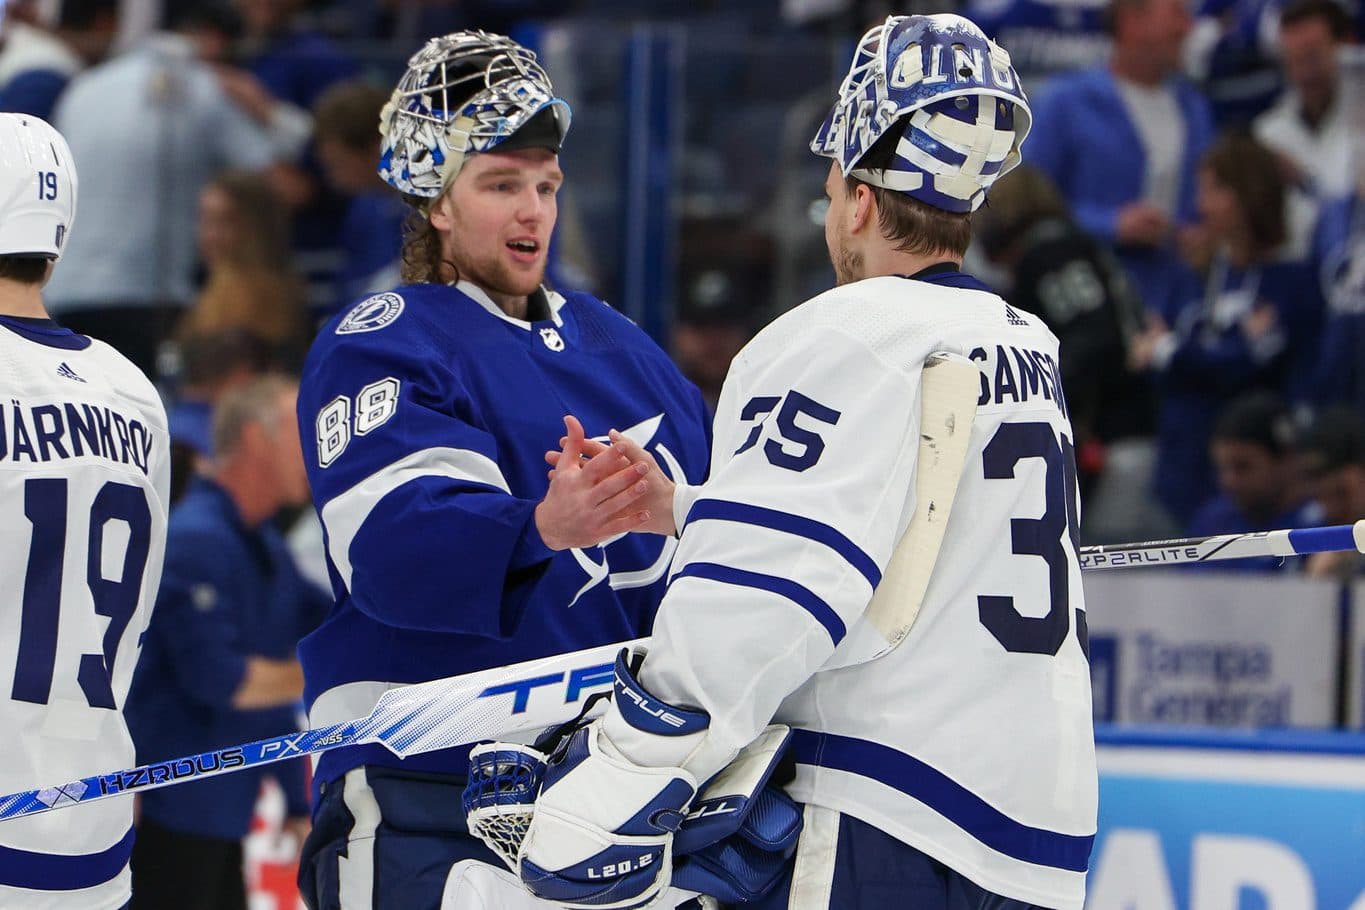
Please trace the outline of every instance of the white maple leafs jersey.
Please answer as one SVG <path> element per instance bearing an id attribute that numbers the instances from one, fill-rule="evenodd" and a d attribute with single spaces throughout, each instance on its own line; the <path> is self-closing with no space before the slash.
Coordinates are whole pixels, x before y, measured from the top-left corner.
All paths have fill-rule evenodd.
<path id="1" fill-rule="evenodd" d="M 43 321 L 0 317 L 0 584 L 7 596 L 0 603 L 0 723 L 7 741 L 0 753 L 0 792 L 9 793 L 53 785 L 135 765 L 134 747 L 121 714 L 161 576 L 169 491 L 168 435 L 163 405 L 148 378 L 111 347 Z M 109 910 L 123 906 L 131 894 L 128 858 L 132 843 L 133 800 L 121 797 L 0 822 L 0 906 L 28 910 Z"/>
<path id="2" fill-rule="evenodd" d="M 661 699 L 706 709 L 718 762 L 752 739 L 771 718 L 794 727 L 795 799 L 858 817 L 935 858 L 992 892 L 1044 906 L 1080 910 L 1096 817 L 1097 790 L 1083 597 L 1076 549 L 1077 499 L 1070 427 L 1057 364 L 1058 342 L 1037 317 L 1017 311 L 967 275 L 940 272 L 923 278 L 879 277 L 836 288 L 787 313 L 759 334 L 733 362 L 717 409 L 711 477 L 691 502 L 641 681 Z M 921 372 L 926 357 L 937 350 L 966 355 L 982 369 L 979 405 L 954 506 L 918 619 L 898 649 L 866 663 L 886 642 L 862 616 L 914 508 Z"/>

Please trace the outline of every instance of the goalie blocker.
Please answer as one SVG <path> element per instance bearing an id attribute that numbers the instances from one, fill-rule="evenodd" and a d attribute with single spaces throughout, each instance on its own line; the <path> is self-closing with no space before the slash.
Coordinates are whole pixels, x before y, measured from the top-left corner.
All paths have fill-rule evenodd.
<path id="1" fill-rule="evenodd" d="M 532 747 L 504 742 L 475 747 L 464 802 L 470 831 L 490 846 L 534 895 L 567 908 L 630 908 L 652 903 L 670 888 L 708 895 L 728 903 L 751 901 L 767 893 L 780 877 L 802 827 L 799 809 L 780 789 L 766 785 L 791 735 L 788 727 L 771 726 L 697 793 L 697 781 L 680 766 L 641 766 L 628 759 L 599 721 L 575 724 Z M 639 686 L 622 651 L 615 664 L 614 713 L 630 728 L 636 740 L 662 737 L 666 748 L 688 753 L 707 733 L 707 715 L 659 702 Z M 612 777 L 613 790 L 588 806 L 572 796 L 606 773 Z"/>

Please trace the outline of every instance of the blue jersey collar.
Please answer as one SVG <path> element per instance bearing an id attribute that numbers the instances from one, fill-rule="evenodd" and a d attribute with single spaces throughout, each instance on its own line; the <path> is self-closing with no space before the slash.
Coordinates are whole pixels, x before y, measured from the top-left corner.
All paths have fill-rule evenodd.
<path id="1" fill-rule="evenodd" d="M 921 281 L 945 287 L 983 291 L 989 293 L 995 293 L 990 287 L 975 277 L 962 272 L 957 264 L 948 262 L 941 262 L 929 266 L 911 275 L 902 275 L 896 276 L 912 280 Z"/>
<path id="2" fill-rule="evenodd" d="M 41 318 L 0 315 L 0 325 L 28 340 L 50 347 L 68 350 L 84 350 L 92 344 L 91 339 L 60 325 L 50 318 Z"/>

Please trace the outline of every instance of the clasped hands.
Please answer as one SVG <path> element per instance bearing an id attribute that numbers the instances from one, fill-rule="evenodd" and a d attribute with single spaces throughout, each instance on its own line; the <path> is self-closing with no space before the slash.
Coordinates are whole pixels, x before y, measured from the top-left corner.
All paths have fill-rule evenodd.
<path id="1" fill-rule="evenodd" d="M 561 449 L 545 452 L 550 486 L 535 512 L 536 526 L 545 544 L 552 550 L 593 547 L 629 532 L 644 532 L 670 535 L 675 533 L 672 505 L 675 486 L 648 451 L 615 429 L 609 433 L 609 444 L 587 438 L 580 422 L 573 416 L 565 416 L 566 435 L 560 440 Z"/>

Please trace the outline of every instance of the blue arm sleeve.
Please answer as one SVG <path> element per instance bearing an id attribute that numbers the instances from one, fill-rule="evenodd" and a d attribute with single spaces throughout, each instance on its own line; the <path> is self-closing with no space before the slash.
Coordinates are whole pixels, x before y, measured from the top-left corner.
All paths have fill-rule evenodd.
<path id="1" fill-rule="evenodd" d="M 1196 205 L 1197 197 L 1197 175 L 1200 161 L 1214 140 L 1215 129 L 1211 105 L 1199 89 L 1187 83 L 1181 82 L 1179 92 L 1180 106 L 1186 122 L 1186 144 L 1182 165 L 1181 195 L 1177 207 L 1177 220 L 1183 224 L 1195 224 L 1199 219 Z"/>
<path id="2" fill-rule="evenodd" d="M 33 70 L 17 74 L 0 92 L 0 110 L 18 113 L 26 113 L 50 121 L 58 99 L 69 81 L 65 74 L 51 70 Z"/>
<path id="3" fill-rule="evenodd" d="M 513 494 L 502 472 L 497 445 L 449 353 L 421 349 L 420 331 L 367 337 L 323 335 L 311 356 L 300 391 L 299 413 L 310 482 L 326 535 L 328 560 L 356 607 L 380 622 L 405 628 L 501 637 L 511 633 L 529 592 L 555 555 L 541 540 L 533 518 L 542 490 L 525 499 Z M 363 401 L 354 421 L 328 419 L 355 407 L 357 396 Z M 553 446 L 557 440 L 527 441 L 527 445 Z"/>
<path id="4" fill-rule="evenodd" d="M 240 651 L 235 618 L 238 608 L 223 577 L 231 568 L 222 566 L 215 540 L 182 536 L 171 540 L 167 548 L 166 564 L 151 623 L 152 633 L 163 641 L 177 684 L 194 701 L 213 708 L 228 708 L 246 672 L 246 655 Z"/>
<path id="5" fill-rule="evenodd" d="M 1194 387 L 1231 392 L 1244 389 L 1264 366 L 1254 356 L 1241 330 L 1226 331 L 1211 339 L 1202 338 L 1198 328 L 1190 332 L 1183 334 L 1173 355 L 1162 375 L 1162 384 L 1167 387 Z"/>
<path id="6" fill-rule="evenodd" d="M 1065 116 L 1063 94 L 1065 90 L 1055 83 L 1044 85 L 1033 109 L 1033 124 L 1026 141 L 1027 163 L 1041 170 L 1070 198 L 1067 185 L 1068 161 L 1071 144 L 1068 120 Z"/>
<path id="7" fill-rule="evenodd" d="M 1041 169 L 1058 188 L 1068 203 L 1077 222 L 1090 233 L 1111 244 L 1115 241 L 1118 206 L 1087 199 L 1082 187 L 1077 185 L 1081 174 L 1073 159 L 1082 146 L 1073 135 L 1072 126 L 1078 118 L 1070 108 L 1076 102 L 1066 85 L 1053 83 L 1043 94 L 1034 110 L 1034 121 L 1026 145 L 1026 163 Z"/>

